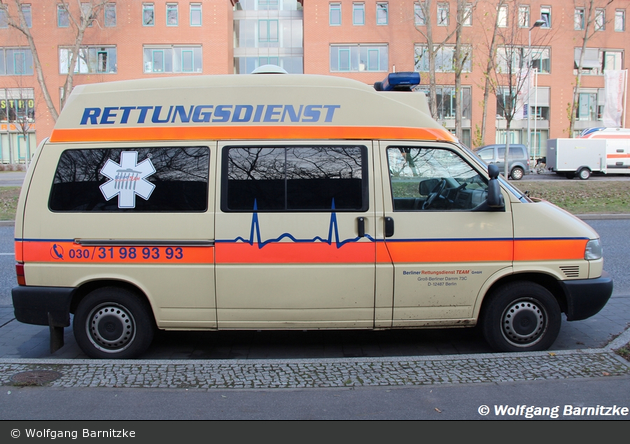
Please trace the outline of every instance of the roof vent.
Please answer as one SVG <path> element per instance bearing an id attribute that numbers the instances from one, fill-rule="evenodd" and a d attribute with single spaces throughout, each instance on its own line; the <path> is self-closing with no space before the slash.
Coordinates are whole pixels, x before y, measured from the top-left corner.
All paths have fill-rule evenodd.
<path id="1" fill-rule="evenodd" d="M 286 70 L 279 66 L 270 64 L 266 64 L 268 65 L 264 65 L 260 66 L 252 71 L 252 74 L 289 74 Z"/>

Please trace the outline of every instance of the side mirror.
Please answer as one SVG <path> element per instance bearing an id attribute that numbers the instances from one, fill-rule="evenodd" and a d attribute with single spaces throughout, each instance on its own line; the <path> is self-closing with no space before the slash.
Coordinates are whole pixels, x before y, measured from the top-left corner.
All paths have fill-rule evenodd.
<path id="1" fill-rule="evenodd" d="M 488 194 L 486 203 L 491 209 L 496 210 L 504 209 L 505 205 L 501 191 L 498 179 L 499 173 L 500 175 L 499 169 L 496 165 L 492 164 L 488 166 L 488 172 L 490 179 L 488 183 Z"/>

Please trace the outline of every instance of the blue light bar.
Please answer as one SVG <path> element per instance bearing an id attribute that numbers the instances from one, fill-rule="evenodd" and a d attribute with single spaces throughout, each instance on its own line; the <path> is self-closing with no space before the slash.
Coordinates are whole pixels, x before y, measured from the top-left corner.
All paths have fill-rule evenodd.
<path id="1" fill-rule="evenodd" d="M 413 87 L 420 84 L 420 74 L 417 72 L 401 72 L 399 73 L 390 73 L 383 82 L 375 82 L 374 87 L 377 91 L 411 91 Z"/>

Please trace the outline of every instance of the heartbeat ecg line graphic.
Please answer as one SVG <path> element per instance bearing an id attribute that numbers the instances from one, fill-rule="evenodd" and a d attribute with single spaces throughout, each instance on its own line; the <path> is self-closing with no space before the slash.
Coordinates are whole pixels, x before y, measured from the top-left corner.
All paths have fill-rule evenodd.
<path id="1" fill-rule="evenodd" d="M 257 203 L 255 199 L 250 231 L 249 238 L 238 237 L 230 242 L 243 242 L 252 246 L 256 243 L 260 249 L 269 244 L 279 242 L 284 239 L 289 239 L 295 243 L 312 243 L 321 242 L 330 245 L 334 243 L 337 249 L 348 243 L 357 242 L 362 238 L 358 237 L 341 240 L 339 237 L 338 223 L 335 208 L 334 198 L 331 207 L 332 211 L 330 219 L 327 239 L 320 236 L 316 236 L 311 239 L 298 239 L 289 233 L 284 233 L 276 238 L 263 240 L 260 233 L 260 224 L 257 211 Z M 367 234 L 363 236 L 373 242 L 374 238 Z"/>

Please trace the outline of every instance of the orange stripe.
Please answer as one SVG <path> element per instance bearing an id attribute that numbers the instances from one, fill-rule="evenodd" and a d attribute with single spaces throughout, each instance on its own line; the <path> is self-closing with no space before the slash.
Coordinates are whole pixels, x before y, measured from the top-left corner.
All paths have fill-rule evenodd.
<path id="1" fill-rule="evenodd" d="M 190 126 L 186 127 L 151 127 L 105 128 L 57 129 L 52 132 L 50 142 L 86 142 L 109 141 L 170 141 L 193 140 L 249 140 L 282 139 L 382 139 L 456 141 L 455 137 L 447 130 L 429 128 L 391 127 L 314 126 L 219 126 L 215 127 Z"/>
<path id="2" fill-rule="evenodd" d="M 584 259 L 585 249 L 588 239 L 566 240 L 539 240 L 515 240 L 514 255 L 515 261 L 553 260 L 575 260 Z"/>
<path id="3" fill-rule="evenodd" d="M 245 243 L 221 243 L 216 245 L 216 264 L 287 264 L 328 263 L 332 264 L 375 263 L 376 244 L 372 242 L 360 242 L 348 243 L 339 248 L 334 243 L 330 245 L 326 243 L 304 243 L 280 242 L 268 244 L 261 248 L 256 243 L 252 245 Z"/>
<path id="4" fill-rule="evenodd" d="M 607 158 L 630 158 L 630 153 L 625 153 L 627 154 L 609 154 L 608 153 Z"/>
<path id="5" fill-rule="evenodd" d="M 212 264 L 216 258 L 216 264 L 295 264 L 318 263 L 340 264 L 363 263 L 414 263 L 493 262 L 567 260 L 583 260 L 587 239 L 551 240 L 512 240 L 412 241 L 377 243 L 369 242 L 354 242 L 345 244 L 339 249 L 335 244 L 282 242 L 268 244 L 261 248 L 257 244 L 237 243 L 221 243 L 214 247 L 162 247 L 143 246 L 83 247 L 72 242 L 25 242 L 15 241 L 16 260 L 27 262 L 86 263 L 111 263 L 148 264 L 153 263 Z"/>
<path id="6" fill-rule="evenodd" d="M 89 264 L 101 263 L 146 264 L 154 263 L 183 264 L 212 264 L 214 260 L 213 247 L 194 247 L 188 246 L 182 247 L 124 246 L 84 247 L 72 242 L 52 242 L 48 241 L 36 242 L 23 242 L 24 262 L 84 263 Z"/>
<path id="7" fill-rule="evenodd" d="M 23 242 L 19 241 L 15 241 L 14 244 L 15 244 L 14 248 L 15 252 L 15 258 L 16 262 L 23 262 Z"/>
<path id="8" fill-rule="evenodd" d="M 451 241 L 437 240 L 435 241 L 424 241 L 386 242 L 394 263 L 422 263 L 445 262 L 488 262 L 493 261 L 512 262 L 513 242 L 508 240 L 491 241 L 487 240 L 473 241 Z"/>

